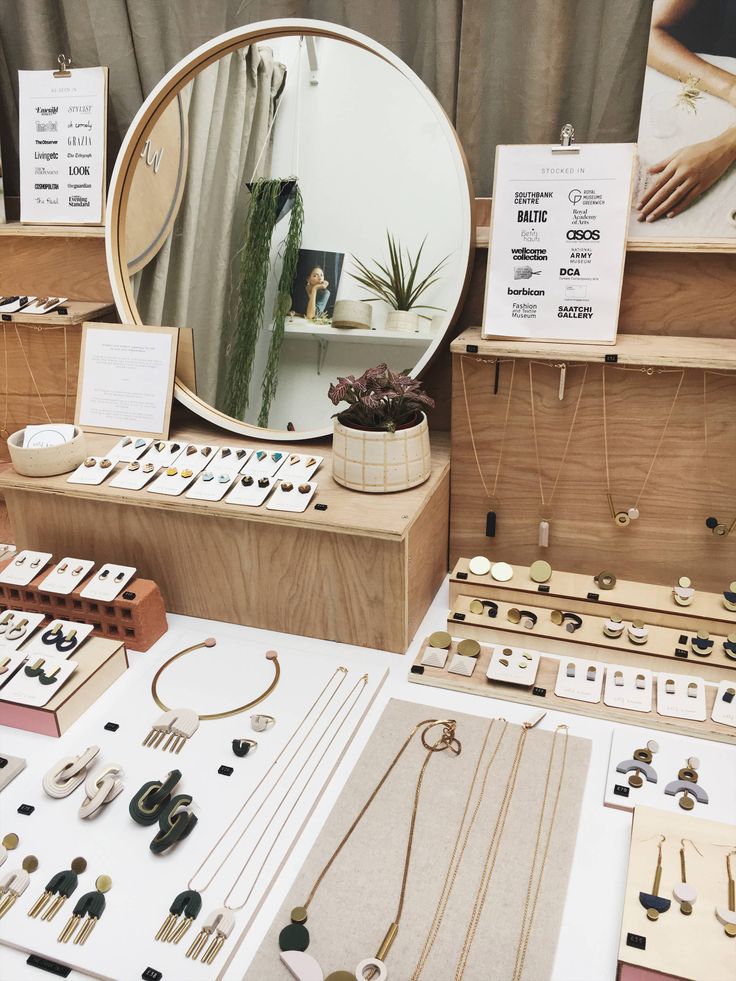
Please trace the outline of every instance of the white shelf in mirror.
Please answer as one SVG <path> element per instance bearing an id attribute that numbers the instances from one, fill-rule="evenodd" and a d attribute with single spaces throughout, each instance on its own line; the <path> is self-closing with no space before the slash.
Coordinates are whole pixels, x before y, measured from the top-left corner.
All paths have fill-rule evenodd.
<path id="1" fill-rule="evenodd" d="M 427 346 L 433 341 L 433 334 L 414 332 L 408 333 L 382 329 L 338 328 L 329 325 L 312 324 L 307 327 L 303 320 L 293 321 L 286 320 L 285 329 L 285 335 L 290 338 L 297 337 L 304 339 L 359 343 L 373 343 L 377 341 L 381 341 L 399 346 Z"/>

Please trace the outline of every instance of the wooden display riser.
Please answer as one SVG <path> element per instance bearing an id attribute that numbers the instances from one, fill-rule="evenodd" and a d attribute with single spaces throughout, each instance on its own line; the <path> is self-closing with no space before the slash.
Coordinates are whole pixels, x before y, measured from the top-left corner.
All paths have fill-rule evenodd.
<path id="1" fill-rule="evenodd" d="M 458 595 L 467 594 L 481 598 L 499 599 L 516 606 L 529 604 L 550 609 L 562 609 L 582 615 L 609 616 L 616 614 L 625 619 L 643 619 L 647 625 L 656 624 L 694 633 L 702 629 L 725 635 L 736 632 L 736 612 L 727 611 L 723 604 L 722 594 L 698 590 L 689 606 L 679 607 L 672 597 L 672 588 L 646 583 L 618 580 L 613 590 L 601 590 L 593 578 L 582 574 L 554 571 L 549 581 L 541 585 L 531 580 L 527 566 L 513 566 L 513 577 L 506 582 L 496 581 L 490 573 L 478 577 L 469 571 L 469 559 L 460 558 L 450 574 L 450 604 L 454 603 Z"/>
<path id="2" fill-rule="evenodd" d="M 135 566 L 160 585 L 168 611 L 402 653 L 406 650 L 447 571 L 449 492 L 449 455 L 446 439 L 432 441 L 433 471 L 427 483 L 402 493 L 373 495 L 350 492 L 331 479 L 331 445 L 310 444 L 325 459 L 315 478 L 319 489 L 306 511 L 301 514 L 191 500 L 101 486 L 69 484 L 66 476 L 30 479 L 10 471 L 0 476 L 0 492 L 4 494 L 17 546 L 85 557 Z M 170 434 L 172 439 L 250 446 L 254 443 L 198 423 Z M 115 443 L 115 437 L 87 434 L 89 453 L 102 454 Z M 327 510 L 317 511 L 314 504 L 327 504 Z"/>
<path id="3" fill-rule="evenodd" d="M 666 717 L 656 712 L 656 695 L 653 694 L 653 708 L 648 713 L 606 706 L 603 701 L 594 703 L 559 697 L 554 693 L 560 659 L 553 654 L 543 654 L 540 658 L 534 686 L 525 687 L 487 679 L 486 674 L 491 658 L 495 644 L 482 643 L 473 674 L 469 677 L 449 673 L 447 669 L 457 646 L 455 638 L 465 636 L 455 623 L 450 626 L 453 639 L 445 668 L 428 667 L 420 663 L 429 643 L 424 641 L 408 675 L 408 680 L 413 683 L 532 705 L 541 709 L 549 709 L 674 733 L 736 744 L 736 730 L 710 719 L 718 686 L 705 684 L 707 718 L 704 722 Z"/>

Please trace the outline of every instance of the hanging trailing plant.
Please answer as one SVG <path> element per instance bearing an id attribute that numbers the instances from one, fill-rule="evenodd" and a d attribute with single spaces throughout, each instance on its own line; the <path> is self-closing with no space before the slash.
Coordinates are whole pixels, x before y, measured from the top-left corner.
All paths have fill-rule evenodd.
<path id="1" fill-rule="evenodd" d="M 258 339 L 264 323 L 264 307 L 268 278 L 270 253 L 274 229 L 283 210 L 285 180 L 261 178 L 251 185 L 251 200 L 245 220 L 237 308 L 232 340 L 228 348 L 228 362 L 222 411 L 237 418 L 242 418 L 249 405 L 249 392 Z M 298 254 L 303 216 L 303 205 L 299 189 L 294 181 L 292 192 L 294 199 L 284 257 L 291 256 L 293 238 L 298 235 L 296 250 Z M 279 342 L 273 366 L 270 350 L 265 384 L 269 369 L 274 377 L 278 369 Z M 277 306 L 281 298 L 283 275 L 280 279 Z M 275 381 L 269 385 L 275 390 Z"/>
<path id="2" fill-rule="evenodd" d="M 277 391 L 280 356 L 285 330 L 285 322 L 292 305 L 291 292 L 296 274 L 298 260 L 301 243 L 304 214 L 302 197 L 299 188 L 295 185 L 293 203 L 290 214 L 289 228 L 284 242 L 281 273 L 279 279 L 277 294 L 274 305 L 272 332 L 262 386 L 262 401 L 257 425 L 264 428 L 268 427 L 270 410 L 271 405 Z"/>

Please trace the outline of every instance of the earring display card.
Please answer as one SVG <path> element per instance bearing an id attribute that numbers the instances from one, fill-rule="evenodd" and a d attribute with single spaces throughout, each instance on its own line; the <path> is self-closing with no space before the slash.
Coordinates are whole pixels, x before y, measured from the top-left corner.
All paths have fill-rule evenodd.
<path id="1" fill-rule="evenodd" d="M 163 471 L 150 487 L 148 492 L 159 494 L 173 496 L 179 496 L 188 488 L 195 478 L 195 473 L 186 465 L 182 464 L 180 468 L 170 467 Z"/>
<path id="2" fill-rule="evenodd" d="M 45 618 L 44 613 L 26 613 L 19 611 L 7 610 L 0 618 L 0 650 L 16 650 L 36 631 Z"/>
<path id="3" fill-rule="evenodd" d="M 188 444 L 178 460 L 178 465 L 179 469 L 191 470 L 195 475 L 202 472 L 215 455 L 217 448 L 210 445 L 201 444 Z"/>
<path id="4" fill-rule="evenodd" d="M 250 474 L 266 475 L 270 477 L 279 472 L 286 462 L 289 454 L 282 450 L 264 450 L 256 450 L 251 456 L 243 471 Z"/>
<path id="5" fill-rule="evenodd" d="M 143 462 L 134 461 L 118 472 L 114 479 L 110 483 L 110 487 L 115 487 L 132 490 L 140 490 L 160 473 L 160 467 L 152 462 L 147 463 Z"/>
<path id="6" fill-rule="evenodd" d="M 247 463 L 254 451 L 252 449 L 240 446 L 221 446 L 210 460 L 205 469 L 215 471 L 219 473 L 229 473 L 234 475 L 240 472 Z"/>
<path id="7" fill-rule="evenodd" d="M 52 553 L 38 552 L 30 550 L 23 550 L 5 567 L 0 575 L 0 582 L 12 585 L 28 585 L 43 569 L 52 557 Z"/>
<path id="8" fill-rule="evenodd" d="M 280 474 L 284 479 L 309 481 L 316 472 L 322 463 L 324 458 L 320 456 L 314 456 L 306 454 L 290 454 L 287 460 L 281 469 Z"/>
<path id="9" fill-rule="evenodd" d="M 67 595 L 78 588 L 94 565 L 94 560 L 84 560 L 65 556 L 38 586 L 39 590 L 63 595 Z"/>
<path id="10" fill-rule="evenodd" d="M 67 478 L 67 482 L 72 483 L 94 485 L 98 485 L 104 482 L 113 472 L 115 468 L 115 462 L 107 457 L 89 457 Z"/>
<path id="11" fill-rule="evenodd" d="M 729 726 L 736 727 L 736 686 L 733 681 L 722 681 L 719 685 L 711 715 L 712 721 Z"/>
<path id="12" fill-rule="evenodd" d="M 303 512 L 309 504 L 317 489 L 317 483 L 295 484 L 280 477 L 274 493 L 267 505 L 267 510 L 273 510 L 295 512 Z M 301 491 L 299 487 L 308 488 L 308 491 Z M 292 485 L 290 490 L 285 490 L 285 486 Z"/>
<path id="13" fill-rule="evenodd" d="M 263 474 L 261 476 L 246 474 L 237 479 L 233 489 L 226 499 L 227 503 L 246 506 L 257 507 L 262 505 L 277 483 Z M 249 478 L 252 478 L 252 484 L 242 483 Z M 262 487 L 260 481 L 266 482 Z"/>
<path id="14" fill-rule="evenodd" d="M 108 458 L 116 462 L 118 461 L 127 462 L 137 460 L 143 455 L 153 442 L 151 438 L 127 436 L 120 439 L 107 454 Z"/>
<path id="15" fill-rule="evenodd" d="M 599 703 L 601 699 L 605 670 L 605 666 L 600 662 L 562 657 L 560 661 L 555 686 L 555 693 L 558 697 L 593 703 Z M 614 671 L 616 666 L 609 666 Z"/>
<path id="16" fill-rule="evenodd" d="M 0 313 L 15 313 L 25 308 L 28 304 L 36 299 L 35 297 L 25 296 L 17 296 L 9 302 L 0 305 Z"/>
<path id="17" fill-rule="evenodd" d="M 35 316 L 40 315 L 44 315 L 51 312 L 61 305 L 67 302 L 68 297 L 42 297 L 40 298 L 35 298 L 34 302 L 29 304 L 23 308 L 23 312 Z"/>
<path id="18" fill-rule="evenodd" d="M 688 766 L 688 761 L 697 758 L 698 785 L 708 794 L 708 805 L 695 804 L 694 812 L 713 819 L 733 822 L 736 814 L 736 768 L 733 764 L 734 746 L 684 736 L 627 726 L 615 729 L 612 736 L 610 754 L 606 772 L 603 802 L 605 806 L 630 811 L 639 806 L 656 807 L 673 814 L 684 812 L 679 803 L 681 795 L 671 796 L 664 793 L 667 784 L 678 779 L 678 771 Z M 654 782 L 646 779 L 646 770 L 635 769 L 634 752 L 654 746 L 649 774 L 657 778 Z M 641 787 L 633 786 L 629 781 L 640 783 L 636 776 L 641 776 Z"/>
<path id="19" fill-rule="evenodd" d="M 47 704 L 59 691 L 67 680 L 74 672 L 77 666 L 76 662 L 59 658 L 53 658 L 46 656 L 27 663 L 21 670 L 17 671 L 10 683 L 3 688 L 2 697 L 4 701 L 35 707 L 41 707 Z"/>
<path id="20" fill-rule="evenodd" d="M 21 651 L 4 651 L 0 650 L 0 688 L 3 688 L 26 659 L 26 653 Z"/>
<path id="21" fill-rule="evenodd" d="M 108 602 L 114 600 L 138 571 L 133 567 L 118 565 L 107 563 L 90 580 L 80 593 L 81 597 Z"/>
<path id="22" fill-rule="evenodd" d="M 152 463 L 157 467 L 169 467 L 177 460 L 187 447 L 186 443 L 176 441 L 156 440 L 149 448 L 142 458 L 143 462 Z"/>
<path id="23" fill-rule="evenodd" d="M 537 652 L 524 650 L 520 648 L 505 647 L 497 646 L 493 650 L 488 668 L 485 676 L 492 680 L 529 687 L 535 683 L 538 669 L 540 656 Z"/>
<path id="24" fill-rule="evenodd" d="M 55 619 L 47 626 L 43 630 L 37 631 L 24 647 L 22 654 L 26 657 L 44 656 L 64 658 L 73 657 L 94 629 L 93 625 Z"/>
<path id="25" fill-rule="evenodd" d="M 657 711 L 660 715 L 678 718 L 693 719 L 703 721 L 707 718 L 707 712 L 704 681 L 700 678 L 692 676 L 659 673 L 656 677 L 656 705 Z"/>
<path id="26" fill-rule="evenodd" d="M 190 490 L 187 491 L 186 498 L 209 501 L 217 501 L 221 500 L 238 477 L 237 473 L 230 473 L 217 470 L 212 470 L 208 468 L 198 476 Z"/>
<path id="27" fill-rule="evenodd" d="M 603 700 L 606 705 L 641 712 L 648 712 L 652 709 L 653 693 L 653 674 L 650 670 L 623 666 L 615 666 L 611 665 L 606 675 Z"/>

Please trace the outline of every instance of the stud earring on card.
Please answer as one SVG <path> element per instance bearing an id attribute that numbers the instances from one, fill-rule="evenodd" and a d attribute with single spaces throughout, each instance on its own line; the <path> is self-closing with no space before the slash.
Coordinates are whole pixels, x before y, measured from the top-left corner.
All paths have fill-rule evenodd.
<path id="1" fill-rule="evenodd" d="M 673 588 L 672 595 L 676 604 L 683 607 L 691 605 L 695 592 L 689 577 L 683 576 L 679 578 L 677 585 Z"/>
<path id="2" fill-rule="evenodd" d="M 108 577 L 110 573 L 110 569 L 105 569 L 98 575 L 98 579 L 100 580 L 104 580 Z"/>
<path id="3" fill-rule="evenodd" d="M 680 912 L 684 915 L 691 915 L 695 903 L 697 898 L 697 891 L 691 884 L 687 882 L 686 871 L 685 848 L 685 842 L 689 842 L 702 858 L 702 854 L 694 843 L 688 837 L 681 839 L 680 857 L 681 875 L 681 882 L 673 888 L 673 895 L 680 906 Z"/>
<path id="4" fill-rule="evenodd" d="M 640 890 L 639 897 L 639 901 L 646 911 L 647 918 L 653 922 L 657 921 L 660 915 L 668 911 L 671 905 L 671 901 L 658 895 L 660 887 L 662 874 L 662 845 L 666 838 L 664 835 L 660 835 L 660 841 L 658 845 L 658 853 L 654 879 L 651 894 Z"/>
<path id="5" fill-rule="evenodd" d="M 712 652 L 714 645 L 714 641 L 709 637 L 709 633 L 704 630 L 700 630 L 696 636 L 691 637 L 690 646 L 692 653 L 700 657 L 708 657 Z"/>
<path id="6" fill-rule="evenodd" d="M 708 794 L 698 783 L 699 775 L 697 771 L 700 763 L 697 757 L 690 757 L 687 761 L 687 765 L 678 771 L 678 779 L 667 784 L 664 791 L 666 795 L 675 797 L 679 794 L 683 794 L 677 802 L 682 809 L 689 811 L 693 809 L 696 801 L 702 804 L 707 804 L 709 800 Z"/>
<path id="7" fill-rule="evenodd" d="M 629 774 L 628 783 L 630 787 L 638 789 L 643 786 L 645 777 L 646 782 L 657 783 L 658 777 L 652 765 L 653 755 L 659 751 L 659 747 L 656 741 L 650 739 L 647 743 L 645 748 L 636 749 L 632 758 L 620 762 L 616 767 L 616 773 Z"/>

